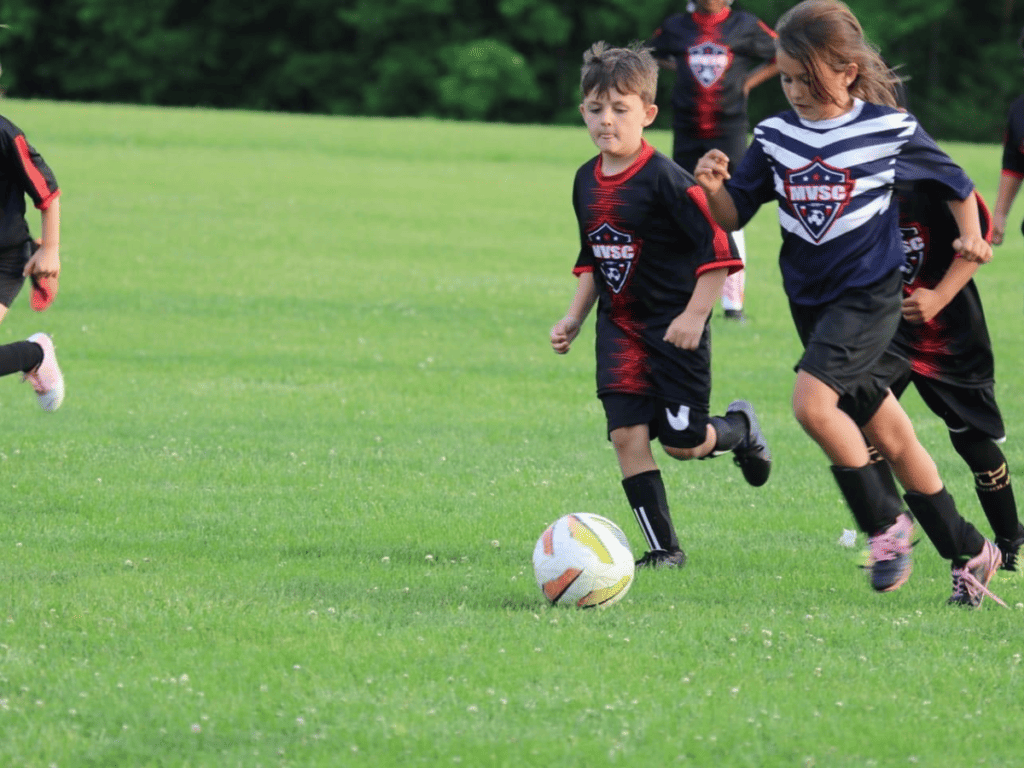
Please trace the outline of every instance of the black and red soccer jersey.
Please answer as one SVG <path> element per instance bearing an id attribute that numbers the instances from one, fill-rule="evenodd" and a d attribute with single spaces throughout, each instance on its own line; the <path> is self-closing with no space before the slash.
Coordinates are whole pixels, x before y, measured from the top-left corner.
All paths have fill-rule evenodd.
<path id="1" fill-rule="evenodd" d="M 676 78 L 672 93 L 673 125 L 676 133 L 693 138 L 718 138 L 738 131 L 745 137 L 747 130 L 747 102 L 742 86 L 754 68 L 775 59 L 775 32 L 749 12 L 733 10 L 727 7 L 716 14 L 688 13 L 669 16 L 648 42 L 656 58 L 676 60 Z"/>
<path id="2" fill-rule="evenodd" d="M 19 246 L 31 239 L 25 217 L 26 211 L 25 195 L 29 196 L 37 209 L 44 210 L 61 194 L 53 173 L 39 154 L 27 141 L 23 132 L 7 119 L 0 116 L 0 203 L 2 210 L 0 221 L 0 251 Z"/>
<path id="3" fill-rule="evenodd" d="M 960 387 L 980 387 L 989 385 L 995 380 L 992 347 L 980 297 L 973 279 L 930 322 L 916 325 L 902 319 L 893 341 L 896 350 L 911 361 L 914 372 L 922 376 Z M 946 203 L 947 193 L 928 184 L 917 184 L 899 189 L 900 227 L 906 253 L 904 271 L 904 295 L 909 296 L 917 288 L 934 288 L 941 280 L 957 256 L 951 245 L 960 234 L 956 222 Z M 979 194 L 978 199 L 982 230 L 988 238 L 991 233 L 991 217 Z"/>
<path id="4" fill-rule="evenodd" d="M 1013 102 L 1009 110 L 1004 137 L 1002 157 L 1002 175 L 1011 177 L 1017 180 L 1024 180 L 1024 95 Z M 1024 222 L 1022 222 L 1022 232 L 1024 232 Z"/>
<path id="5" fill-rule="evenodd" d="M 579 226 L 581 249 L 573 272 L 593 271 L 599 294 L 598 311 L 609 313 L 614 320 L 627 324 L 635 320 L 681 313 L 689 301 L 699 276 L 710 269 L 725 268 L 735 272 L 743 267 L 730 237 L 712 219 L 704 193 L 689 174 L 645 141 L 640 157 L 624 172 L 609 177 L 602 174 L 600 155 L 589 161 L 576 172 L 573 193 L 573 203 Z"/>

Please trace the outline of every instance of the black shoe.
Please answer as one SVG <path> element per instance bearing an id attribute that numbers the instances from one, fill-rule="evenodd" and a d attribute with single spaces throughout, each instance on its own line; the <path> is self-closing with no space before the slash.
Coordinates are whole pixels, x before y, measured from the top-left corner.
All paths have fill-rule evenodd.
<path id="1" fill-rule="evenodd" d="M 745 325 L 749 320 L 742 309 L 724 309 L 724 318 L 741 325 Z"/>
<path id="2" fill-rule="evenodd" d="M 670 550 L 654 550 L 646 552 L 643 557 L 636 561 L 635 566 L 638 568 L 681 568 L 686 564 L 687 558 L 685 553 L 682 549 Z"/>
<path id="3" fill-rule="evenodd" d="M 759 487 L 765 484 L 769 478 L 772 462 L 772 457 L 765 438 L 751 404 L 743 400 L 738 400 L 733 402 L 728 406 L 727 413 L 739 412 L 744 415 L 748 423 L 747 435 L 733 451 L 734 455 L 734 461 L 740 468 L 746 481 L 754 487 Z"/>

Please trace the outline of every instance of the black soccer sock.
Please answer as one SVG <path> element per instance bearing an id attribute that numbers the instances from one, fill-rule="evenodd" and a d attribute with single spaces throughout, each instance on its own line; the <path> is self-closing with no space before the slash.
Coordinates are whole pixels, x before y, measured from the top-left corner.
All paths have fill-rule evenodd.
<path id="1" fill-rule="evenodd" d="M 749 426 L 746 416 L 741 411 L 736 411 L 722 416 L 710 416 L 709 421 L 716 433 L 716 442 L 712 452 L 709 456 L 716 456 L 731 451 L 741 444 L 747 434 Z"/>
<path id="2" fill-rule="evenodd" d="M 30 341 L 19 341 L 0 346 L 0 376 L 16 373 L 23 373 L 31 371 L 42 363 L 44 355 L 42 347 L 37 343 Z"/>
<path id="3" fill-rule="evenodd" d="M 996 537 L 1010 541 L 1017 541 L 1024 533 L 1021 528 L 1009 471 L 1003 452 L 995 441 L 973 430 L 959 433 L 950 433 L 952 445 L 974 473 L 975 488 L 979 501 Z"/>
<path id="4" fill-rule="evenodd" d="M 659 470 L 652 470 L 623 479 L 622 485 L 630 505 L 650 549 L 670 551 L 679 549 L 679 543 L 671 518 L 662 477 Z"/>
<path id="5" fill-rule="evenodd" d="M 847 503 L 856 522 L 862 531 L 872 536 L 890 527 L 902 510 L 898 495 L 889 491 L 884 484 L 879 471 L 874 465 L 870 464 L 855 468 L 835 466 L 831 467 L 835 480 Z"/>
<path id="6" fill-rule="evenodd" d="M 968 521 L 959 514 L 952 496 L 944 488 L 939 492 L 930 496 L 909 491 L 904 498 L 919 523 L 942 557 L 957 564 L 961 564 L 980 552 L 984 545 L 985 540 L 981 533 Z"/>

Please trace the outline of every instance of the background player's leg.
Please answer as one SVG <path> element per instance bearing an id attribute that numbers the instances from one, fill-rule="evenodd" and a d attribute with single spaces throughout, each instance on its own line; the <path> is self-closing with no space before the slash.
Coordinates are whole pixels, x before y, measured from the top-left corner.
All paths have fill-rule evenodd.
<path id="1" fill-rule="evenodd" d="M 728 276 L 723 287 L 722 301 L 725 318 L 742 322 L 746 322 L 746 317 L 743 311 L 746 269 L 742 269 Z M 740 258 L 746 264 L 745 236 L 742 230 L 737 230 L 732 233 Z"/>

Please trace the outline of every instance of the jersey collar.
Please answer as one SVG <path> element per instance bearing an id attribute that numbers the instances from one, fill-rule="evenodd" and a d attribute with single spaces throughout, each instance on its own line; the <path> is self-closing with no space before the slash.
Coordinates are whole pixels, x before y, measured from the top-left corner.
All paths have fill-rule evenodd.
<path id="1" fill-rule="evenodd" d="M 594 170 L 594 175 L 598 184 L 602 186 L 614 186 L 623 183 L 639 172 L 655 152 L 655 148 L 645 140 L 641 138 L 642 146 L 640 154 L 628 168 L 618 174 L 610 175 L 605 175 L 602 170 L 602 160 L 599 154 Z"/>
<path id="2" fill-rule="evenodd" d="M 731 7 L 727 6 L 715 14 L 705 14 L 695 10 L 692 15 L 695 22 L 702 27 L 714 26 L 725 20 L 729 15 L 731 11 Z"/>

